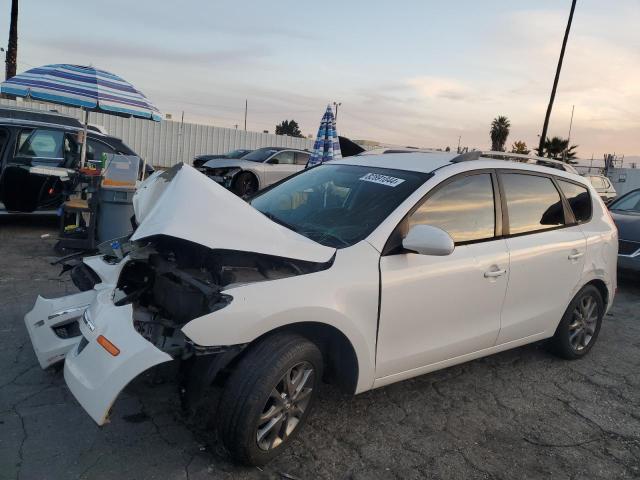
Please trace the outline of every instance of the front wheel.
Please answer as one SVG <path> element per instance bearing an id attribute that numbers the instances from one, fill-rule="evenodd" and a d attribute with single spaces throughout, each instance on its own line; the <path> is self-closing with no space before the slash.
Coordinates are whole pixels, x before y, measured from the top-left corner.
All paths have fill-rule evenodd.
<path id="1" fill-rule="evenodd" d="M 303 337 L 291 334 L 277 334 L 266 338 L 252 347 L 237 365 L 224 390 L 218 412 L 220 437 L 234 459 L 248 465 L 263 465 L 282 452 L 301 428 L 309 414 L 322 376 L 322 356 L 317 346 Z"/>
<path id="2" fill-rule="evenodd" d="M 605 308 L 602 296 L 597 288 L 592 285 L 587 285 L 578 292 L 567 309 L 554 335 L 549 341 L 549 345 L 552 352 L 565 359 L 577 359 L 586 355 L 595 343 L 600 330 Z"/>
<path id="3" fill-rule="evenodd" d="M 238 196 L 243 197 L 250 196 L 258 190 L 258 183 L 256 177 L 252 173 L 248 172 L 241 172 L 235 181 L 233 188 L 234 191 Z"/>

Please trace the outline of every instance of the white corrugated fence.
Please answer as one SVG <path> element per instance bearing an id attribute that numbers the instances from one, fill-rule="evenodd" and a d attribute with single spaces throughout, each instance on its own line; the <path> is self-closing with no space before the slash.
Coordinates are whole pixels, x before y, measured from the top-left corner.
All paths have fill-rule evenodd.
<path id="1" fill-rule="evenodd" d="M 158 122 L 140 119 L 127 118 L 91 112 L 88 123 L 104 127 L 110 135 L 120 138 L 136 152 L 154 166 L 169 167 L 181 161 L 190 164 L 195 156 L 201 154 L 221 154 L 237 148 L 253 149 L 273 146 L 306 149 L 313 149 L 313 139 L 285 136 L 218 127 L 200 124 L 185 123 L 169 120 Z M 37 102 L 0 99 L 0 105 L 33 108 L 41 110 L 54 110 L 81 119 L 81 111 L 76 108 Z"/>

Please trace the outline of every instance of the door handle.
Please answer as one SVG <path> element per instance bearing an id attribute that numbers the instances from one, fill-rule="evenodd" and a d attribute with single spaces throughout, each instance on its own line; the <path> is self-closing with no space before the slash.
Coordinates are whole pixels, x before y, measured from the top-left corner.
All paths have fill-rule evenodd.
<path id="1" fill-rule="evenodd" d="M 583 256 L 584 254 L 584 252 L 573 251 L 568 257 L 569 260 L 576 260 Z"/>
<path id="2" fill-rule="evenodd" d="M 506 269 L 496 269 L 498 270 L 493 270 L 485 272 L 484 275 L 485 278 L 495 278 L 506 274 Z"/>

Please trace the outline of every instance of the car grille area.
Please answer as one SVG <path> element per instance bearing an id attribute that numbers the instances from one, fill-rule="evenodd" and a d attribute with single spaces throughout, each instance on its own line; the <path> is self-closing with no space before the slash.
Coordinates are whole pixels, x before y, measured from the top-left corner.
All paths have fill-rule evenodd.
<path id="1" fill-rule="evenodd" d="M 618 255 L 631 255 L 640 249 L 640 242 L 636 242 L 624 240 L 619 240 L 619 248 Z"/>

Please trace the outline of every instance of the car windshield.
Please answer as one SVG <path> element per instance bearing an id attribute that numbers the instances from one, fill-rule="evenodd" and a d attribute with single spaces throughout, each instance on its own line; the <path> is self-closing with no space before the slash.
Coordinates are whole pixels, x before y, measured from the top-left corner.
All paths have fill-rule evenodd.
<path id="1" fill-rule="evenodd" d="M 609 206 L 610 210 L 614 211 L 618 211 L 634 213 L 640 213 L 640 190 L 637 190 L 622 197 L 615 201 Z"/>
<path id="2" fill-rule="evenodd" d="M 242 157 L 246 155 L 249 151 L 250 150 L 239 149 L 238 150 L 234 150 L 225 154 L 225 158 L 233 159 L 237 159 Z"/>
<path id="3" fill-rule="evenodd" d="M 430 177 L 431 174 L 390 169 L 346 165 L 324 164 L 305 171 L 301 174 L 293 177 L 258 195 L 251 200 L 252 206 L 273 220 L 321 244 L 336 248 L 348 247 L 367 237 L 393 210 Z"/>
<path id="4" fill-rule="evenodd" d="M 263 162 L 272 155 L 278 152 L 278 149 L 267 148 L 263 148 L 254 151 L 247 155 L 243 157 L 243 160 L 247 160 L 257 162 Z"/>

